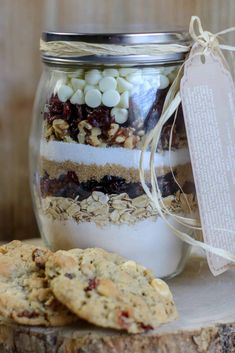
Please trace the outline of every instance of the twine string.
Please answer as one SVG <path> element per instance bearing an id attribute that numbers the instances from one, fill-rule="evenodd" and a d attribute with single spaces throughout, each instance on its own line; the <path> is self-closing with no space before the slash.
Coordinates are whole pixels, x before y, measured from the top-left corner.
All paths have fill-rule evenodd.
<path id="1" fill-rule="evenodd" d="M 235 254 L 229 251 L 205 243 L 195 239 L 185 232 L 181 231 L 171 224 L 166 216 L 167 214 L 179 224 L 191 230 L 202 230 L 199 220 L 187 217 L 178 216 L 166 210 L 158 184 L 154 162 L 154 154 L 158 145 L 164 124 L 169 120 L 172 115 L 178 108 L 181 102 L 180 91 L 180 82 L 183 74 L 183 70 L 186 62 L 196 56 L 202 56 L 209 50 L 220 57 L 225 67 L 230 68 L 223 54 L 222 50 L 235 51 L 235 47 L 227 45 L 221 45 L 218 40 L 219 36 L 235 31 L 235 26 L 214 34 L 203 30 L 200 19 L 196 16 L 192 16 L 190 24 L 189 31 L 194 43 L 189 56 L 179 69 L 178 75 L 168 91 L 161 116 L 155 127 L 148 136 L 142 149 L 139 167 L 140 177 L 141 183 L 146 193 L 154 204 L 159 214 L 176 236 L 186 243 L 200 248 L 206 251 L 222 257 L 231 262 L 235 262 Z M 149 146 L 151 150 L 149 164 L 151 176 L 151 191 L 145 181 L 143 165 L 143 158 L 145 153 Z M 224 231 L 235 235 L 235 230 L 219 228 L 215 228 L 212 230 L 222 232 Z M 195 52 L 194 48 L 200 48 L 201 52 Z M 169 153 L 171 150 L 171 143 L 169 147 Z"/>
<path id="2" fill-rule="evenodd" d="M 170 44 L 152 44 L 130 45 L 102 44 L 97 43 L 93 43 L 74 41 L 54 41 L 46 42 L 41 39 L 40 42 L 40 50 L 43 54 L 61 57 L 76 56 L 87 56 L 94 55 L 99 56 L 103 55 L 114 56 L 141 55 L 145 55 L 156 56 L 160 54 L 168 54 L 187 53 L 190 49 L 190 45 Z"/>

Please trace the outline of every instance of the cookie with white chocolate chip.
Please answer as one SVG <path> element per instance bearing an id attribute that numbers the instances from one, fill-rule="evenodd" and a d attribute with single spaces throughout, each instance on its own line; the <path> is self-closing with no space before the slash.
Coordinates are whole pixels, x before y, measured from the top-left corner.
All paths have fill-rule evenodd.
<path id="1" fill-rule="evenodd" d="M 46 264 L 46 273 L 49 280 L 53 292 L 57 299 L 81 318 L 99 326 L 125 330 L 131 333 L 143 332 L 155 328 L 161 324 L 172 320 L 176 318 L 177 314 L 171 293 L 167 284 L 163 281 L 155 278 L 151 272 L 142 266 L 127 260 L 115 254 L 106 252 L 105 250 L 94 248 L 84 250 L 76 249 L 68 251 L 59 251 L 49 258 Z"/>
<path id="2" fill-rule="evenodd" d="M 37 247 L 17 241 L 12 242 L 0 247 L 0 315 L 5 319 L 14 321 L 20 324 L 30 325 L 57 326 L 76 321 L 77 317 L 74 315 L 56 299 L 51 290 L 45 275 L 45 263 L 52 254 L 49 249 Z"/>

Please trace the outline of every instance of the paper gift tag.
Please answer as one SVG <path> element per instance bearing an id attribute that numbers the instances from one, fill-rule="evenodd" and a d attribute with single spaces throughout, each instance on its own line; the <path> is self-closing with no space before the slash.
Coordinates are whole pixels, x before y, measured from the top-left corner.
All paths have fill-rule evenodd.
<path id="1" fill-rule="evenodd" d="M 230 73 L 224 66 L 220 57 L 214 55 L 210 50 L 204 56 L 204 60 L 198 55 L 192 55 L 185 65 L 184 75 L 181 81 L 181 95 L 188 141 L 196 189 L 204 240 L 207 244 L 230 251 L 235 253 L 235 87 Z M 230 264 L 227 260 L 219 256 L 208 253 L 207 255 L 209 266 L 213 274 L 217 275 L 227 270 Z"/>

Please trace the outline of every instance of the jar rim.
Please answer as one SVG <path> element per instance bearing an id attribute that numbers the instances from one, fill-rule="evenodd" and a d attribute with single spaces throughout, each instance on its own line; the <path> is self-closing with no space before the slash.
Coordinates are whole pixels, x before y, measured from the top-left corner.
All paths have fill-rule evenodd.
<path id="1" fill-rule="evenodd" d="M 58 41 L 79 42 L 102 44 L 127 46 L 136 45 L 149 45 L 153 44 L 158 45 L 166 45 L 175 44 L 183 47 L 191 45 L 191 39 L 189 33 L 186 31 L 177 31 L 152 32 L 120 33 L 87 33 L 65 32 L 46 31 L 42 33 L 42 40 L 46 42 Z M 107 64 L 140 64 L 142 65 L 176 63 L 184 60 L 187 53 L 182 48 L 182 52 L 172 53 L 164 53 L 164 51 L 158 55 L 153 56 L 149 55 L 99 55 L 77 56 L 56 56 L 46 53 L 42 53 L 41 55 L 43 62 L 48 63 L 61 65 L 66 64 Z"/>
<path id="2" fill-rule="evenodd" d="M 44 54 L 41 56 L 43 63 L 50 65 L 69 65 L 73 66 L 78 65 L 85 65 L 89 66 L 102 65 L 113 66 L 117 65 L 122 66 L 139 66 L 160 65 L 181 64 L 185 59 L 187 53 L 178 53 L 176 54 L 171 54 L 155 56 L 147 56 L 143 55 L 135 56 L 137 55 L 127 56 L 114 56 L 104 57 L 94 56 L 72 57 L 55 57 Z"/>
<path id="3" fill-rule="evenodd" d="M 42 38 L 45 42 L 56 41 L 78 41 L 92 43 L 108 44 L 125 45 L 152 44 L 172 44 L 172 43 L 184 45 L 190 42 L 190 37 L 188 31 L 181 31 L 176 30 L 176 31 L 153 32 L 119 33 L 87 33 L 65 32 L 46 31 L 42 32 Z"/>

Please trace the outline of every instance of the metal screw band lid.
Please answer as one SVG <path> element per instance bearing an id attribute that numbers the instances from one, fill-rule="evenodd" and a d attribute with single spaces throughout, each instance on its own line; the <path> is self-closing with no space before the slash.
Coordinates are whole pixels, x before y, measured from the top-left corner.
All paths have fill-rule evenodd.
<path id="1" fill-rule="evenodd" d="M 63 43 L 67 45 L 70 43 L 73 48 L 77 45 L 77 48 L 86 44 L 89 46 L 98 46 L 108 48 L 110 47 L 110 53 L 113 48 L 120 48 L 118 54 L 114 53 L 111 55 L 107 54 L 107 51 L 101 54 L 96 54 L 93 50 L 92 55 L 60 55 L 53 53 L 53 50 L 48 52 L 45 50 L 42 51 L 42 60 L 49 63 L 64 64 L 74 64 L 83 63 L 92 64 L 96 63 L 111 64 L 152 64 L 176 62 L 184 60 L 190 46 L 190 38 L 188 33 L 183 31 L 174 31 L 170 32 L 157 32 L 135 33 L 78 33 L 56 32 L 43 32 L 42 39 L 44 46 L 52 47 L 54 42 L 58 47 Z M 135 54 L 128 54 L 127 48 L 133 48 Z M 156 56 L 156 49 L 151 56 L 151 53 L 153 49 L 159 48 L 159 52 Z M 169 51 L 170 46 L 177 47 L 177 50 Z M 146 49 L 146 55 L 142 54 Z"/>

